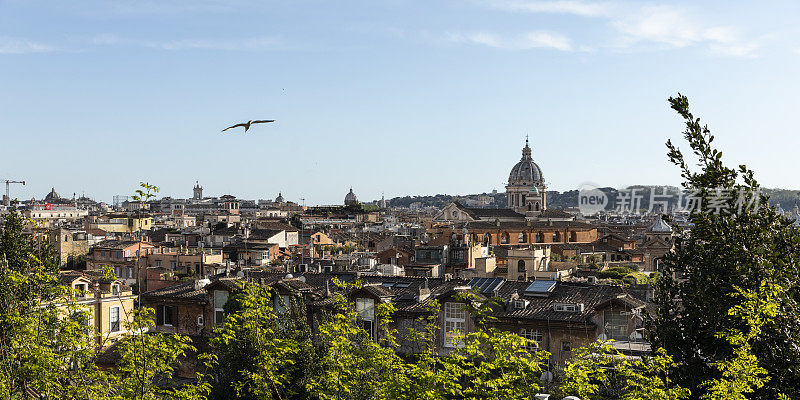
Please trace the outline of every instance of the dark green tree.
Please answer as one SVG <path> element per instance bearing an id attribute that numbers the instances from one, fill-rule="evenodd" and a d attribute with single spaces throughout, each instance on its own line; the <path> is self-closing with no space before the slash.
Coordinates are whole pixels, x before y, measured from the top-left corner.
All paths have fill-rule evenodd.
<path id="1" fill-rule="evenodd" d="M 760 327 L 759 335 L 748 342 L 750 352 L 757 358 L 757 365 L 767 370 L 768 382 L 753 393 L 750 398 L 771 399 L 784 392 L 791 398 L 800 398 L 800 315 L 798 307 L 798 266 L 800 262 L 800 236 L 789 220 L 777 214 L 768 204 L 768 198 L 762 194 L 752 171 L 742 164 L 737 170 L 724 165 L 721 152 L 712 146 L 714 136 L 690 111 L 687 97 L 680 95 L 669 99 L 671 106 L 685 121 L 684 135 L 693 153 L 700 170 L 695 171 L 680 149 L 671 142 L 667 142 L 669 160 L 681 169 L 684 190 L 690 191 L 692 200 L 691 231 L 680 232 L 675 239 L 675 251 L 667 255 L 662 262 L 663 274 L 656 284 L 656 310 L 650 322 L 654 348 L 663 347 L 677 364 L 676 379 L 683 387 L 690 388 L 693 396 L 702 396 L 702 381 L 722 378 L 719 364 L 735 358 L 738 346 L 719 333 L 732 331 L 749 332 L 747 322 L 731 312 L 742 300 L 735 294 L 758 292 L 763 284 L 777 286 L 777 313 Z"/>

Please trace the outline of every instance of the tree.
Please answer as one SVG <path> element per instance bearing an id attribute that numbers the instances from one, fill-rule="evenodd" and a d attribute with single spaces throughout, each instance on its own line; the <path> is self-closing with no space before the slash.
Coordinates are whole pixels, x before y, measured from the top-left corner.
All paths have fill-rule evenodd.
<path id="1" fill-rule="evenodd" d="M 778 288 L 774 299 L 778 311 L 759 327 L 759 336 L 748 339 L 748 351 L 767 372 L 769 379 L 762 387 L 754 387 L 750 398 L 767 399 L 775 398 L 784 391 L 792 398 L 800 397 L 800 348 L 796 345 L 800 337 L 800 315 L 798 311 L 798 265 L 800 261 L 800 237 L 787 218 L 777 214 L 768 204 L 768 198 L 761 193 L 753 172 L 743 165 L 736 169 L 726 167 L 722 161 L 722 153 L 711 145 L 715 137 L 689 110 L 688 98 L 680 95 L 669 99 L 671 106 L 684 120 L 686 129 L 683 133 L 701 169 L 695 173 L 679 148 L 667 141 L 669 160 L 681 169 L 684 189 L 692 194 L 694 206 L 690 218 L 693 225 L 691 232 L 680 232 L 675 239 L 675 251 L 667 254 L 662 261 L 663 274 L 656 284 L 656 309 L 649 324 L 654 347 L 664 347 L 678 365 L 676 379 L 696 396 L 703 394 L 702 377 L 716 382 L 725 376 L 718 367 L 729 360 L 735 359 L 742 343 L 730 340 L 729 332 L 749 332 L 747 321 L 729 312 L 741 304 L 742 299 L 736 293 L 758 293 L 763 283 Z"/>
<path id="2" fill-rule="evenodd" d="M 690 391 L 674 383 L 672 379 L 675 364 L 670 356 L 662 349 L 657 350 L 653 357 L 637 360 L 627 358 L 607 342 L 599 341 L 577 350 L 574 356 L 567 362 L 562 384 L 560 388 L 562 395 L 573 395 L 585 400 L 607 400 L 611 399 L 628 400 L 675 400 L 688 398 Z"/>
<path id="3" fill-rule="evenodd" d="M 188 336 L 146 332 L 155 328 L 155 313 L 152 308 L 143 307 L 132 311 L 132 318 L 125 328 L 134 334 L 122 340 L 118 345 L 120 359 L 115 368 L 105 378 L 111 382 L 115 399 L 165 400 L 169 399 L 196 400 L 204 399 L 209 387 L 206 383 L 200 382 L 200 375 L 197 382 L 177 388 L 173 388 L 170 381 L 173 379 L 175 370 L 189 353 L 194 353 L 198 350 L 191 344 L 191 340 Z"/>
<path id="4" fill-rule="evenodd" d="M 393 306 L 389 304 L 378 304 L 376 314 L 384 337 L 377 341 L 359 325 L 359 315 L 344 294 L 360 285 L 358 281 L 354 286 L 333 280 L 342 290 L 334 295 L 333 313 L 320 323 L 317 336 L 321 372 L 308 385 L 308 391 L 312 397 L 324 400 L 343 399 L 398 399 L 408 385 L 406 367 L 396 351 L 396 344 L 392 331 L 388 329 L 389 317 L 393 311 Z"/>
<path id="5" fill-rule="evenodd" d="M 294 301 L 282 305 L 287 312 L 281 314 L 274 312 L 273 301 L 284 301 L 275 295 L 274 289 L 255 283 L 241 283 L 241 289 L 232 295 L 225 306 L 226 319 L 223 325 L 214 331 L 215 336 L 210 341 L 210 370 L 208 377 L 213 384 L 211 399 L 228 399 L 233 392 L 239 399 L 307 399 L 306 385 L 316 369 L 316 363 L 311 342 L 310 330 L 305 322 L 304 310 Z"/>
<path id="6" fill-rule="evenodd" d="M 57 275 L 58 263 L 47 243 L 38 244 L 24 232 L 26 222 L 14 205 L 5 218 L 3 230 L 0 236 L 0 398 L 26 398 L 31 390 L 55 399 L 78 398 L 102 391 L 102 380 L 93 362 L 95 353 L 92 344 L 93 337 L 88 334 L 84 324 L 87 317 L 85 311 L 69 303 L 71 292 L 59 284 Z"/>

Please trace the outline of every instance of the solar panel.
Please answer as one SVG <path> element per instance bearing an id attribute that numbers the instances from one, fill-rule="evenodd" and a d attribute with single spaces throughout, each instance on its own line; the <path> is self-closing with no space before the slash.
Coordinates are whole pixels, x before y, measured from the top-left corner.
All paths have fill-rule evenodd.
<path id="1" fill-rule="evenodd" d="M 410 285 L 410 283 L 400 282 L 402 283 L 397 283 L 395 287 L 400 288 L 408 288 Z"/>
<path id="2" fill-rule="evenodd" d="M 529 285 L 525 290 L 525 294 L 540 295 L 548 295 L 554 289 L 556 285 L 556 281 L 548 280 L 536 280 Z"/>
<path id="3" fill-rule="evenodd" d="M 501 278 L 472 278 L 469 283 L 469 285 L 473 290 L 482 294 L 490 294 L 501 287 L 505 283 L 505 279 Z"/>
<path id="4" fill-rule="evenodd" d="M 387 287 L 391 287 L 395 285 L 395 283 L 393 282 L 384 282 L 383 281 L 382 286 Z"/>

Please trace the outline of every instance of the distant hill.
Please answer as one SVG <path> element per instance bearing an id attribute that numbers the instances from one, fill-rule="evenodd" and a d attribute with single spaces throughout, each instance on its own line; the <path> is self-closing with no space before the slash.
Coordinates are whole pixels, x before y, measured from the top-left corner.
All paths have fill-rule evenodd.
<path id="1" fill-rule="evenodd" d="M 415 203 L 422 207 L 434 207 L 441 208 L 454 201 L 458 201 L 470 207 L 505 208 L 505 192 L 488 193 L 461 195 L 440 194 L 429 196 L 409 196 L 397 197 L 387 200 L 387 204 L 391 207 L 409 207 Z M 774 206 L 779 205 L 786 211 L 791 210 L 796 202 L 800 202 L 800 190 L 794 189 L 766 189 L 762 189 L 770 198 L 770 204 Z M 547 202 L 549 208 L 560 209 L 578 206 L 578 189 L 564 192 L 554 191 L 547 191 Z M 640 208 L 649 208 L 651 190 L 656 187 L 656 197 L 665 187 L 668 194 L 678 194 L 679 188 L 670 186 L 635 185 L 628 188 L 638 189 L 642 197 Z M 611 198 L 616 198 L 618 190 L 614 188 L 599 188 Z M 670 203 L 670 207 L 674 205 L 674 201 Z"/>

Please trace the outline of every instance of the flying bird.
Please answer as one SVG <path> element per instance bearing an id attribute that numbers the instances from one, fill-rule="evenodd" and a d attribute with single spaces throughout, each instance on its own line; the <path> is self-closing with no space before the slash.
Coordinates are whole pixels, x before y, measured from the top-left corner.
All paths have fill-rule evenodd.
<path id="1" fill-rule="evenodd" d="M 249 130 L 252 124 L 263 123 L 270 123 L 276 121 L 274 120 L 250 120 L 249 122 L 236 124 L 227 128 L 223 129 L 222 132 L 226 131 L 233 128 L 240 127 L 244 127 L 246 132 Z"/>

